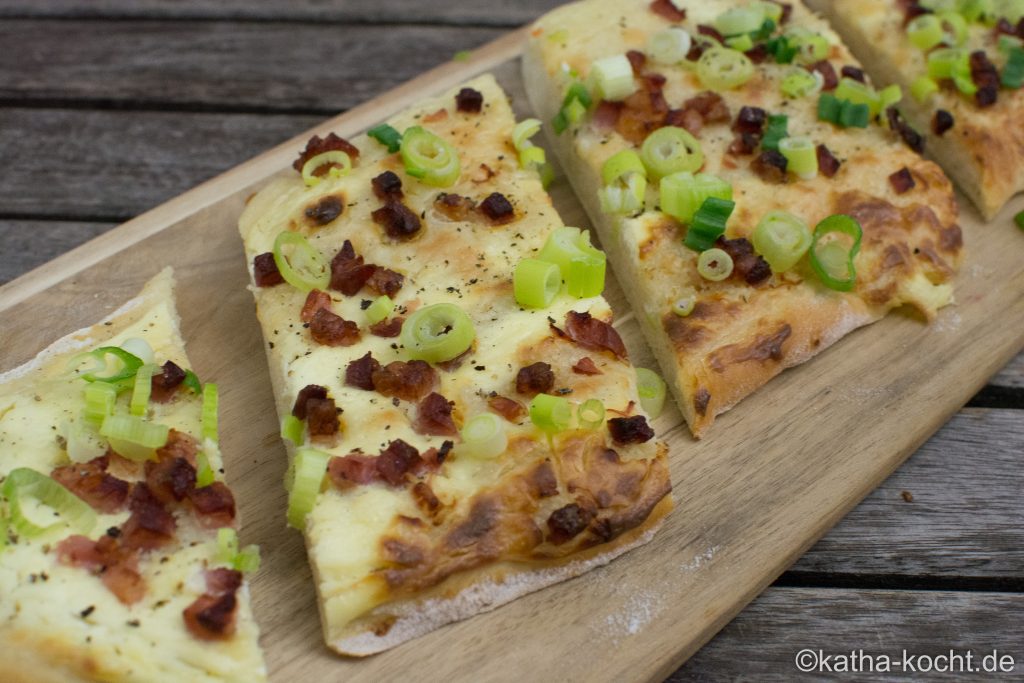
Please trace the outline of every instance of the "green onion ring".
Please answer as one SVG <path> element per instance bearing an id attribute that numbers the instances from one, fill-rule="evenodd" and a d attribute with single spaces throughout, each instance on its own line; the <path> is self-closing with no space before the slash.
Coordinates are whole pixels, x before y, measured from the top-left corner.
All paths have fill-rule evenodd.
<path id="1" fill-rule="evenodd" d="M 476 336 L 472 321 L 464 311 L 454 304 L 448 303 L 439 303 L 420 308 L 407 318 L 403 324 L 400 335 L 401 342 L 411 358 L 436 363 L 452 360 L 470 348 Z"/>
<path id="2" fill-rule="evenodd" d="M 274 261 L 283 278 L 291 285 L 303 292 L 308 292 L 314 289 L 325 290 L 329 285 L 331 274 L 329 263 L 320 251 L 309 243 L 307 239 L 299 233 L 286 230 L 280 233 L 275 240 L 273 250 Z M 291 254 L 285 253 L 287 247 Z"/>
<path id="3" fill-rule="evenodd" d="M 860 248 L 862 237 L 862 228 L 856 220 L 846 214 L 837 214 L 825 218 L 816 226 L 810 248 L 810 260 L 812 268 L 827 287 L 839 291 L 850 291 L 854 288 L 856 280 L 855 258 Z M 835 241 L 822 243 L 822 239 L 833 233 L 847 235 L 852 241 L 852 246 L 846 247 Z M 843 273 L 836 272 L 841 268 Z"/>

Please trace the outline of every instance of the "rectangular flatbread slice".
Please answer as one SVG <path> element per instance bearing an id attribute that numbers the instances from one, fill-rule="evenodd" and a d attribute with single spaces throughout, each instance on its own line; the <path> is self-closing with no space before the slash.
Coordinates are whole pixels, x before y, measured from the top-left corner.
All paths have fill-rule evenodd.
<path id="1" fill-rule="evenodd" d="M 802 363 L 858 327 L 879 319 L 894 308 L 908 303 L 930 321 L 952 298 L 951 280 L 959 262 L 962 242 L 951 185 L 938 167 L 914 154 L 895 133 L 869 117 L 869 106 L 851 108 L 865 127 L 845 127 L 818 119 L 819 99 L 837 103 L 833 90 L 842 72 L 858 74 L 856 62 L 827 25 L 799 4 L 766 3 L 587 0 L 556 9 L 535 23 L 522 65 L 528 93 L 537 114 L 563 132 L 546 131 L 613 264 L 694 436 L 704 434 L 716 417 L 788 367 Z M 726 48 L 715 25 L 723 15 L 736 18 L 752 32 L 730 41 L 748 52 Z M 799 176 L 784 152 L 788 145 L 804 151 Z M 805 88 L 784 96 L 781 81 L 794 76 L 786 85 Z M 853 222 L 863 235 L 856 253 Z M 825 264 L 829 285 L 813 266 Z M 820 234 L 819 250 L 812 246 L 812 230 Z M 837 223 L 850 229 L 841 238 Z"/>
<path id="2" fill-rule="evenodd" d="M 1024 93 L 1021 89 L 1024 66 L 1024 4 L 1017 2 L 989 2 L 989 11 L 965 19 L 941 41 L 925 50 L 915 46 L 908 36 L 908 22 L 916 20 L 922 32 L 946 19 L 941 7 L 945 6 L 964 19 L 957 10 L 966 3 L 914 3 L 895 0 L 835 0 L 810 3 L 826 16 L 878 84 L 900 84 L 905 94 L 900 106 L 917 131 L 924 137 L 926 153 L 937 161 L 979 209 L 985 218 L 990 220 L 1012 196 L 1024 189 Z M 929 57 L 938 64 L 954 50 L 966 68 L 958 80 L 938 75 L 941 71 L 929 70 Z M 1017 75 L 1003 83 L 1008 70 Z M 986 3 L 973 3 L 980 12 Z M 930 86 L 927 82 L 930 73 L 935 75 Z M 919 97 L 911 93 L 921 87 Z"/>
<path id="3" fill-rule="evenodd" d="M 513 271 L 525 258 L 538 257 L 549 237 L 563 226 L 533 167 L 521 168 L 512 137 L 515 121 L 507 97 L 488 74 L 395 116 L 371 138 L 315 137 L 295 165 L 296 171 L 275 180 L 250 200 L 240 222 L 279 412 L 290 437 L 290 522 L 304 530 L 328 646 L 348 656 L 372 654 L 591 569 L 650 539 L 671 505 L 665 446 L 655 440 L 639 402 L 636 377 L 598 284 L 592 294 L 580 299 L 560 289 L 561 269 L 537 258 L 541 270 L 555 267 L 551 302 L 534 308 L 520 307 L 513 290 Z M 422 169 L 401 157 L 432 148 Z M 428 166 L 447 168 L 454 151 L 456 170 L 424 175 Z"/>
<path id="4" fill-rule="evenodd" d="M 174 302 L 170 267 L 149 281 L 138 295 L 101 322 L 68 335 L 41 352 L 33 361 L 0 375 L 0 654 L 3 660 L 2 680 L 14 683 L 88 681 L 127 682 L 229 681 L 243 683 L 267 679 L 249 598 L 248 580 L 236 569 L 235 501 L 223 480 L 211 403 L 204 418 L 204 397 L 185 352 Z M 249 566 L 257 557 L 250 548 L 244 555 Z"/>

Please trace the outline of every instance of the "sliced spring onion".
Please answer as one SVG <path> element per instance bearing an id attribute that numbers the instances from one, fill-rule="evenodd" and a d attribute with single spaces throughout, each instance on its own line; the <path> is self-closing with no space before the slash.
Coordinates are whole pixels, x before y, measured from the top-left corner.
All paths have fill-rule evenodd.
<path id="1" fill-rule="evenodd" d="M 304 442 L 304 430 L 305 426 L 303 422 L 293 415 L 289 414 L 282 419 L 281 428 L 281 436 L 296 445 L 302 445 Z"/>
<path id="2" fill-rule="evenodd" d="M 684 239 L 684 244 L 691 249 L 701 252 L 711 249 L 716 240 L 724 234 L 727 221 L 736 205 L 733 201 L 711 196 L 704 200 L 701 206 L 695 214 Z"/>
<path id="3" fill-rule="evenodd" d="M 881 104 L 879 95 L 874 89 L 867 85 L 849 77 L 842 77 L 834 91 L 834 96 L 841 100 L 848 100 L 856 104 L 864 104 L 868 106 L 870 117 L 873 117 L 879 113 Z"/>
<path id="4" fill-rule="evenodd" d="M 195 394 L 200 394 L 202 390 L 202 385 L 197 375 L 191 370 L 186 370 L 186 375 L 183 381 L 183 385 L 190 389 Z"/>
<path id="5" fill-rule="evenodd" d="M 940 48 L 929 53 L 927 59 L 927 75 L 931 78 L 938 80 L 952 77 L 953 69 L 956 64 L 963 62 L 965 57 L 969 58 L 966 51 L 954 48 Z"/>
<path id="6" fill-rule="evenodd" d="M 570 404 L 564 397 L 540 393 L 536 395 L 529 405 L 529 413 L 532 423 L 540 429 L 549 433 L 555 433 L 563 431 L 569 427 L 572 415 Z"/>
<path id="7" fill-rule="evenodd" d="M 974 23 L 981 20 L 986 14 L 990 14 L 994 6 L 992 0 L 962 0 L 957 3 L 957 8 L 966 21 Z"/>
<path id="8" fill-rule="evenodd" d="M 926 76 L 920 76 L 910 85 L 910 91 L 915 100 L 920 103 L 924 103 L 929 99 L 931 95 L 938 91 L 939 87 L 935 80 Z"/>
<path id="9" fill-rule="evenodd" d="M 335 178 L 351 173 L 352 165 L 351 159 L 346 152 L 339 150 L 331 150 L 317 155 L 306 161 L 302 168 L 301 175 L 307 187 L 317 186 L 322 180 L 322 176 L 313 175 L 321 166 L 331 164 L 328 175 Z"/>
<path id="10" fill-rule="evenodd" d="M 261 564 L 260 550 L 258 545 L 248 545 L 237 553 L 232 563 L 233 568 L 244 573 L 251 573 L 257 571 Z"/>
<path id="11" fill-rule="evenodd" d="M 686 171 L 663 177 L 660 184 L 660 206 L 662 211 L 685 223 L 690 223 L 694 216 L 705 200 L 711 197 L 727 200 L 732 200 L 732 188 L 729 183 L 711 174 L 701 173 L 694 175 Z"/>
<path id="12" fill-rule="evenodd" d="M 136 372 L 143 364 L 142 359 L 119 347 L 106 346 L 75 356 L 71 361 L 72 367 L 78 370 L 81 378 L 88 382 L 102 382 L 110 384 L 119 390 L 132 386 Z M 85 358 L 95 361 L 94 366 L 83 370 L 78 367 Z"/>
<path id="13" fill-rule="evenodd" d="M 788 72 L 781 82 L 780 89 L 785 96 L 796 99 L 820 92 L 824 83 L 824 79 L 819 71 L 810 72 L 805 69 L 797 67 Z"/>
<path id="14" fill-rule="evenodd" d="M 474 458 L 491 459 L 500 456 L 507 448 L 508 440 L 504 421 L 495 414 L 487 412 L 476 415 L 469 419 L 460 431 L 461 441 L 458 447 L 458 452 Z"/>
<path id="15" fill-rule="evenodd" d="M 716 46 L 705 51 L 697 62 L 697 75 L 704 86 L 717 91 L 733 89 L 747 82 L 754 75 L 754 66 L 750 59 L 743 53 L 732 49 Z"/>
<path id="16" fill-rule="evenodd" d="M 725 44 L 731 49 L 741 52 L 745 52 L 753 48 L 754 44 L 751 34 L 743 34 L 735 36 L 726 39 Z"/>
<path id="17" fill-rule="evenodd" d="M 525 308 L 543 309 L 549 306 L 557 295 L 561 287 L 562 279 L 561 272 L 557 264 L 532 258 L 527 258 L 521 260 L 516 266 L 513 276 L 514 297 L 517 303 Z"/>
<path id="18" fill-rule="evenodd" d="M 940 23 L 943 33 L 942 40 L 945 44 L 953 47 L 962 45 L 966 41 L 968 34 L 968 28 L 967 23 L 963 16 L 956 12 L 948 11 L 938 12 L 936 16 Z"/>
<path id="19" fill-rule="evenodd" d="M 156 449 L 166 444 L 169 432 L 169 428 L 165 425 L 158 424 L 145 421 L 138 417 L 124 414 L 115 414 L 105 418 L 100 429 L 100 434 L 108 439 L 113 450 L 124 457 L 132 460 L 141 461 L 153 458 Z"/>
<path id="20" fill-rule="evenodd" d="M 407 318 L 401 329 L 400 338 L 410 358 L 436 363 L 451 360 L 466 351 L 472 344 L 475 338 L 475 331 L 472 321 L 467 314 L 454 304 L 448 303 L 439 303 L 419 308 Z"/>
<path id="21" fill-rule="evenodd" d="M 538 167 L 542 165 L 546 162 L 546 154 L 544 148 L 531 145 L 521 150 L 518 155 L 520 167 L 523 168 Z"/>
<path id="22" fill-rule="evenodd" d="M 1020 89 L 1024 83 L 1024 48 L 1016 47 L 1009 50 L 1007 61 L 1001 73 L 1001 84 L 1005 87 L 1013 89 Z"/>
<path id="23" fill-rule="evenodd" d="M 366 318 L 369 324 L 373 325 L 382 321 L 389 317 L 393 311 L 395 305 L 392 299 L 385 294 L 376 298 L 365 311 Z"/>
<path id="24" fill-rule="evenodd" d="M 325 290 L 329 284 L 331 273 L 330 267 L 326 259 L 318 249 L 310 244 L 306 238 L 297 232 L 286 230 L 280 233 L 275 240 L 273 250 L 274 260 L 282 276 L 287 282 L 301 291 L 308 292 L 314 289 Z"/>
<path id="25" fill-rule="evenodd" d="M 783 114 L 777 115 L 768 115 L 767 123 L 764 135 L 761 142 L 762 148 L 766 150 L 778 150 L 779 141 L 788 136 L 788 116 Z"/>
<path id="26" fill-rule="evenodd" d="M 781 139 L 778 144 L 778 150 L 787 160 L 787 170 L 792 172 L 802 179 L 807 180 L 815 178 L 818 172 L 818 162 L 816 148 L 814 143 L 808 136 L 798 136 Z"/>
<path id="27" fill-rule="evenodd" d="M 388 124 L 384 123 L 367 130 L 367 135 L 386 147 L 389 153 L 393 153 L 398 152 L 401 146 L 402 134 L 397 130 Z"/>
<path id="28" fill-rule="evenodd" d="M 569 264 L 569 272 L 565 279 L 568 293 L 577 298 L 586 298 L 600 295 L 604 288 L 606 273 L 606 255 L 600 250 L 590 245 L 588 241 L 579 245 L 581 253 L 571 257 Z"/>
<path id="29" fill-rule="evenodd" d="M 420 126 L 412 126 L 406 130 L 403 136 L 400 149 L 402 159 L 407 173 L 429 185 L 437 187 L 449 187 L 458 180 L 461 170 L 460 161 L 457 151 L 446 141 Z"/>
<path id="30" fill-rule="evenodd" d="M 107 449 L 107 441 L 99 436 L 96 427 L 87 420 L 81 419 L 67 422 L 65 433 L 66 448 L 69 459 L 76 463 L 84 463 L 104 455 Z"/>
<path id="31" fill-rule="evenodd" d="M 656 419 L 662 412 L 666 394 L 666 384 L 660 375 L 649 369 L 641 367 L 636 367 L 638 391 L 641 407 L 652 419 Z"/>
<path id="32" fill-rule="evenodd" d="M 656 130 L 645 139 L 641 148 L 641 158 L 651 177 L 657 179 L 680 171 L 696 172 L 703 165 L 704 157 L 700 143 L 693 135 L 681 127 L 666 126 Z"/>
<path id="33" fill-rule="evenodd" d="M 113 412 L 117 396 L 117 390 L 113 385 L 101 382 L 95 382 L 86 386 L 84 391 L 85 401 L 85 418 L 96 425 L 101 424 L 104 419 Z"/>
<path id="34" fill-rule="evenodd" d="M 911 43 L 920 50 L 926 51 L 939 44 L 943 39 L 943 30 L 941 20 L 934 14 L 923 14 L 910 21 L 906 28 L 907 35 Z"/>
<path id="35" fill-rule="evenodd" d="M 681 317 L 687 317 L 692 313 L 696 305 L 697 299 L 697 294 L 695 289 L 688 287 L 684 291 L 680 297 L 673 303 L 672 309 L 674 314 Z"/>
<path id="36" fill-rule="evenodd" d="M 517 124 L 514 128 L 512 134 L 512 139 L 513 145 L 516 150 L 522 150 L 526 145 L 531 137 L 535 135 L 541 128 L 541 121 L 535 118 L 527 118 Z"/>
<path id="37" fill-rule="evenodd" d="M 784 10 L 782 5 L 777 2 L 771 2 L 767 0 L 756 0 L 749 5 L 759 7 L 764 13 L 765 18 L 777 24 L 780 20 Z"/>
<path id="38" fill-rule="evenodd" d="M 155 363 L 155 355 L 151 346 L 143 339 L 136 337 L 127 339 L 119 345 L 121 348 L 138 357 L 145 363 Z"/>
<path id="39" fill-rule="evenodd" d="M 634 149 L 625 149 L 609 157 L 602 166 L 602 180 L 604 184 L 608 185 L 625 176 L 632 174 L 639 174 L 645 177 L 647 172 L 640 155 Z"/>
<path id="40" fill-rule="evenodd" d="M 893 84 L 882 89 L 879 93 L 880 112 L 886 111 L 888 107 L 893 106 L 899 103 L 903 96 L 901 87 L 897 84 Z"/>
<path id="41" fill-rule="evenodd" d="M 619 152 L 607 159 L 602 168 L 602 178 L 604 185 L 598 193 L 604 213 L 632 215 L 643 210 L 646 190 L 646 169 L 638 153 L 630 148 Z"/>
<path id="42" fill-rule="evenodd" d="M 543 189 L 547 190 L 554 180 L 554 171 L 551 164 L 545 163 L 537 170 L 542 184 Z"/>
<path id="43" fill-rule="evenodd" d="M 232 527 L 221 527 L 217 533 L 217 551 L 216 560 L 221 563 L 227 564 L 231 564 L 238 552 L 239 548 L 237 533 Z"/>
<path id="44" fill-rule="evenodd" d="M 209 458 L 204 449 L 196 453 L 196 484 L 197 488 L 203 488 L 210 485 L 214 482 L 215 476 Z"/>
<path id="45" fill-rule="evenodd" d="M 716 248 L 712 248 L 704 251 L 699 255 L 697 264 L 698 272 L 703 278 L 712 281 L 719 281 L 723 280 L 731 275 L 734 265 L 733 261 L 730 255 L 722 249 Z"/>
<path id="46" fill-rule="evenodd" d="M 129 409 L 130 414 L 136 416 L 144 416 L 147 412 L 152 386 L 152 378 L 157 372 L 161 372 L 160 366 L 150 363 L 146 363 L 139 368 L 136 373 Z"/>
<path id="47" fill-rule="evenodd" d="M 950 75 L 954 84 L 960 92 L 971 97 L 978 91 L 978 85 L 974 82 L 968 55 L 967 59 L 962 59 L 953 65 Z"/>
<path id="48" fill-rule="evenodd" d="M 853 127 L 866 128 L 870 120 L 871 115 L 869 105 L 861 103 L 855 103 L 848 100 L 842 100 L 838 120 L 838 124 L 844 127 Z"/>
<path id="49" fill-rule="evenodd" d="M 209 439 L 215 442 L 218 442 L 218 417 L 219 395 L 217 383 L 206 383 L 203 387 L 202 401 L 201 425 L 202 435 L 204 439 Z"/>
<path id="50" fill-rule="evenodd" d="M 803 256 L 810 246 L 812 237 L 809 227 L 800 217 L 782 210 L 775 210 L 767 213 L 761 219 L 753 232 L 751 241 L 756 251 L 767 261 L 773 272 L 780 273 L 791 269 Z"/>
<path id="51" fill-rule="evenodd" d="M 787 63 L 791 63 L 799 51 L 797 45 L 791 42 L 789 36 L 779 36 L 774 38 L 769 39 L 765 44 L 767 51 L 772 54 L 776 62 L 780 64 Z"/>
<path id="52" fill-rule="evenodd" d="M 552 126 L 556 134 L 561 134 L 572 124 L 577 123 L 592 103 L 592 98 L 586 87 L 582 83 L 575 81 L 568 88 L 560 110 L 552 121 Z"/>
<path id="53" fill-rule="evenodd" d="M 94 527 L 97 519 L 95 511 L 84 501 L 50 477 L 30 468 L 16 468 L 7 474 L 2 489 L 3 496 L 6 498 L 10 525 L 21 535 L 31 538 L 40 536 L 51 530 L 59 528 L 66 524 L 79 533 L 88 534 Z M 29 516 L 26 504 L 30 499 L 40 506 L 51 508 L 53 512 L 39 513 Z M 61 520 L 45 525 L 37 524 L 32 518 L 45 516 L 48 522 L 54 515 L 59 516 Z M 6 524 L 2 532 L 6 537 Z"/>
<path id="54" fill-rule="evenodd" d="M 646 47 L 646 54 L 656 63 L 668 65 L 680 64 L 684 61 L 692 45 L 692 38 L 686 30 L 679 27 L 672 27 L 653 34 L 648 41 Z"/>
<path id="55" fill-rule="evenodd" d="M 299 448 L 295 455 L 293 465 L 293 477 L 289 494 L 287 517 L 288 522 L 294 529 L 305 530 L 306 516 L 312 511 L 323 481 L 331 455 L 326 452 L 311 448 Z"/>
<path id="56" fill-rule="evenodd" d="M 724 36 L 732 36 L 754 32 L 760 28 L 765 18 L 765 11 L 761 5 L 752 5 L 733 7 L 718 15 L 713 22 L 714 28 Z"/>
<path id="57" fill-rule="evenodd" d="M 798 50 L 794 56 L 798 62 L 806 64 L 812 64 L 826 58 L 828 56 L 830 45 L 827 39 L 822 35 L 815 33 L 809 33 L 796 38 L 790 37 L 790 44 Z"/>
<path id="58" fill-rule="evenodd" d="M 849 291 L 853 289 L 856 280 L 855 257 L 859 251 L 862 237 L 861 225 L 853 218 L 844 214 L 836 214 L 823 219 L 815 228 L 810 251 L 810 260 L 812 267 L 824 284 L 829 288 L 840 291 Z M 838 239 L 828 239 L 833 235 L 842 235 L 849 238 L 849 244 L 845 244 Z"/>
<path id="59" fill-rule="evenodd" d="M 1024 39 L 1014 36 L 1010 36 L 1003 34 L 1001 34 L 997 42 L 997 48 L 1000 53 L 1008 55 L 1014 48 L 1020 48 L 1024 47 Z"/>
<path id="60" fill-rule="evenodd" d="M 579 405 L 577 415 L 579 425 L 584 428 L 592 430 L 600 427 L 605 422 L 605 407 L 602 401 L 598 399 L 589 399 Z"/>
<path id="61" fill-rule="evenodd" d="M 582 119 L 586 112 L 586 107 L 578 99 L 574 99 L 568 103 L 563 110 L 568 124 L 573 125 L 577 124 Z"/>
<path id="62" fill-rule="evenodd" d="M 621 101 L 635 92 L 637 87 L 631 63 L 624 53 L 599 59 L 592 63 L 589 79 L 596 96 L 609 101 Z"/>

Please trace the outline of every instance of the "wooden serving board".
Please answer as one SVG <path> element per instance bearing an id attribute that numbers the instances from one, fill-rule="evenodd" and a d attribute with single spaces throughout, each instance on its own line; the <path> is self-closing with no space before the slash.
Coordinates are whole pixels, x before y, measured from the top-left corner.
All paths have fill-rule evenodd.
<path id="1" fill-rule="evenodd" d="M 285 171 L 311 132 L 353 135 L 421 98 L 491 69 L 513 97 L 520 116 L 529 115 L 516 59 L 527 35 L 522 29 L 476 51 L 469 61 L 444 65 L 226 173 L 0 288 L 0 371 L 22 363 L 55 338 L 90 323 L 117 307 L 165 264 L 176 267 L 179 304 L 190 357 L 199 375 L 222 386 L 222 447 L 243 518 L 242 542 L 261 544 L 264 562 L 252 589 L 272 680 L 382 681 L 412 674 L 419 680 L 645 680 L 662 678 L 682 663 L 890 473 L 1024 345 L 1024 233 L 1011 226 L 1010 215 L 1024 207 L 1021 197 L 990 225 L 983 225 L 971 206 L 962 201 L 967 260 L 956 284 L 958 305 L 945 309 L 931 328 L 902 311 L 852 334 L 808 364 L 788 371 L 719 419 L 703 442 L 694 441 L 672 405 L 654 425 L 669 445 L 677 508 L 652 542 L 606 567 L 363 661 L 338 658 L 324 647 L 301 535 L 285 528 L 284 456 L 236 221 L 247 197 L 273 174 Z M 617 282 L 609 279 L 607 294 L 618 314 L 617 325 L 638 364 L 655 367 Z M 557 207 L 568 225 L 588 223 L 563 177 L 552 188 Z"/>

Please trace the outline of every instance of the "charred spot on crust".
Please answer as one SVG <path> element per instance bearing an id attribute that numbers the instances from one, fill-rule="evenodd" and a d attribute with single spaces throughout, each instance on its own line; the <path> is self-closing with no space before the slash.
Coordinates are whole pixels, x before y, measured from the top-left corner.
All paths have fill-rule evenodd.
<path id="1" fill-rule="evenodd" d="M 555 545 L 560 545 L 574 538 L 580 533 L 587 528 L 594 516 L 592 512 L 587 510 L 576 503 L 571 503 L 552 512 L 547 521 L 549 531 L 548 540 Z"/>
<path id="2" fill-rule="evenodd" d="M 317 203 L 305 209 L 305 215 L 315 226 L 322 226 L 331 222 L 341 215 L 344 209 L 344 201 L 342 197 L 338 195 L 330 195 L 320 199 Z"/>

